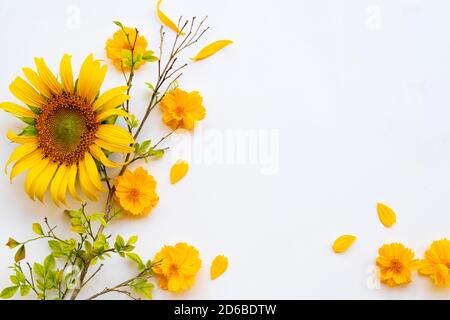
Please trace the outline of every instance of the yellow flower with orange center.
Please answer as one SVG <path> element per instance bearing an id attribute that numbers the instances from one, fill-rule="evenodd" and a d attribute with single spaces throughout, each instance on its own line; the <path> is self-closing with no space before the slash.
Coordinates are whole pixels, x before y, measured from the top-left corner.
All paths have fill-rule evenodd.
<path id="1" fill-rule="evenodd" d="M 152 56 L 153 52 L 146 50 L 148 43 L 144 36 L 139 36 L 135 28 L 123 27 L 124 28 L 115 32 L 112 38 L 107 40 L 105 49 L 108 58 L 111 59 L 115 67 L 120 70 L 129 71 L 131 68 L 130 59 L 132 54 L 134 64 L 134 69 L 137 69 L 146 62 L 145 57 L 147 55 Z"/>
<path id="2" fill-rule="evenodd" d="M 28 171 L 25 183 L 25 190 L 30 197 L 42 201 L 47 190 L 50 189 L 51 197 L 56 204 L 65 203 L 67 191 L 76 199 L 81 200 L 77 191 L 78 181 L 83 193 L 91 200 L 98 201 L 98 193 L 107 191 L 100 178 L 96 161 L 107 167 L 117 167 L 123 165 L 109 160 L 104 151 L 127 153 L 133 152 L 134 139 L 128 131 L 116 125 L 106 123 L 105 120 L 112 116 L 121 116 L 128 117 L 128 113 L 117 107 L 130 98 L 126 93 L 127 86 L 116 87 L 99 95 L 100 88 L 105 77 L 107 69 L 99 60 L 94 60 L 93 55 L 89 55 L 82 64 L 77 81 L 73 77 L 70 55 L 65 54 L 60 63 L 60 81 L 49 69 L 42 58 L 35 58 L 37 72 L 29 68 L 22 69 L 28 82 L 18 76 L 12 83 L 9 88 L 13 95 L 27 106 L 25 107 L 9 102 L 1 103 L 0 108 L 15 115 L 29 125 L 18 136 L 9 131 L 6 136 L 12 141 L 21 145 L 12 152 L 6 166 L 15 161 L 10 175 L 11 179 L 23 172 Z"/>
<path id="3" fill-rule="evenodd" d="M 417 268 L 417 260 L 414 260 L 414 252 L 403 245 L 398 243 L 384 244 L 379 250 L 379 256 L 376 260 L 376 265 L 378 266 L 380 273 L 380 280 L 390 286 L 402 285 L 411 282 L 411 271 Z"/>
<path id="4" fill-rule="evenodd" d="M 157 204 L 159 200 L 156 190 L 157 183 L 153 177 L 154 176 L 149 175 L 147 171 L 141 167 L 139 167 L 133 172 L 126 170 L 123 175 L 117 177 L 115 183 L 116 190 L 115 191 L 115 199 L 124 210 L 125 214 L 135 216 L 140 216 L 148 214 Z"/>
<path id="5" fill-rule="evenodd" d="M 178 88 L 172 90 L 165 95 L 160 104 L 163 116 L 163 122 L 173 129 L 180 128 L 190 130 L 194 128 L 196 122 L 203 119 L 205 116 L 206 110 L 202 104 L 203 100 L 198 91 L 187 92 Z"/>
<path id="6" fill-rule="evenodd" d="M 446 239 L 441 239 L 432 243 L 430 247 L 425 253 L 425 258 L 420 261 L 418 272 L 423 275 L 429 276 L 436 286 L 440 287 L 444 287 L 446 286 L 450 288 L 450 240 Z"/>
<path id="7" fill-rule="evenodd" d="M 153 261 L 156 265 L 153 267 L 153 271 L 158 279 L 158 285 L 163 289 L 173 292 L 178 292 L 186 290 L 195 285 L 195 277 L 201 267 L 201 261 L 199 257 L 199 252 L 194 247 L 184 243 L 179 243 L 174 246 L 164 246 L 154 257 Z"/>

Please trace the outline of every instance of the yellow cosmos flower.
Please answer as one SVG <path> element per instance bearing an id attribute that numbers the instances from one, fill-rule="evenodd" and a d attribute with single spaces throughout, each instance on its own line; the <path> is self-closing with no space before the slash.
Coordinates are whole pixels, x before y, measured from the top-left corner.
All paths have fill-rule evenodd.
<path id="1" fill-rule="evenodd" d="M 153 269 L 154 272 L 158 279 L 158 283 L 161 288 L 173 292 L 179 292 L 191 288 L 195 283 L 195 277 L 201 266 L 201 262 L 198 251 L 194 247 L 184 243 L 179 243 L 174 246 L 164 246 L 155 256 L 153 261 L 158 264 Z"/>
<path id="2" fill-rule="evenodd" d="M 127 86 L 113 88 L 97 97 L 106 73 L 106 67 L 89 55 L 82 65 L 77 82 L 74 82 L 69 54 L 63 56 L 60 66 L 60 83 L 41 58 L 35 58 L 37 72 L 25 67 L 23 71 L 29 83 L 20 77 L 16 78 L 9 87 L 14 96 L 29 107 L 24 107 L 11 102 L 0 103 L 0 108 L 17 116 L 29 124 L 20 136 L 8 131 L 7 136 L 11 141 L 20 144 L 11 155 L 6 166 L 15 161 L 10 176 L 11 180 L 20 173 L 29 170 L 25 182 L 25 190 L 32 199 L 43 201 L 44 195 L 49 188 L 53 200 L 58 206 L 60 202 L 65 204 L 67 190 L 76 199 L 81 200 L 77 192 L 78 181 L 83 193 L 91 200 L 98 201 L 98 192 L 106 191 L 99 177 L 96 160 L 108 167 L 116 167 L 122 165 L 110 161 L 104 153 L 103 149 L 113 152 L 130 153 L 134 149 L 129 145 L 134 143 L 132 136 L 125 130 L 113 124 L 103 124 L 104 120 L 112 115 L 127 116 L 124 111 L 116 108 L 129 98 L 125 93 Z"/>
<path id="3" fill-rule="evenodd" d="M 189 92 L 176 88 L 165 95 L 160 104 L 163 115 L 163 122 L 173 129 L 181 128 L 189 130 L 193 129 L 196 122 L 203 119 L 205 116 L 205 109 L 202 104 L 203 100 L 198 91 Z"/>
<path id="4" fill-rule="evenodd" d="M 114 66 L 120 70 L 130 71 L 131 65 L 129 59 L 131 56 L 131 49 L 134 44 L 133 59 L 135 63 L 134 69 L 137 69 L 147 61 L 143 59 L 146 54 L 150 54 L 154 53 L 146 50 L 148 43 L 144 36 L 139 36 L 137 33 L 135 28 L 123 27 L 123 29 L 118 30 L 113 34 L 113 38 L 107 40 L 105 49 L 108 58 L 112 60 Z M 128 34 L 128 40 L 126 35 L 126 34 Z"/>
<path id="5" fill-rule="evenodd" d="M 423 275 L 429 276 L 436 286 L 441 287 L 448 286 L 446 287 L 450 288 L 450 240 L 446 239 L 442 239 L 432 243 L 429 249 L 426 251 L 424 259 L 420 261 L 419 268 L 419 273 Z"/>
<path id="6" fill-rule="evenodd" d="M 379 250 L 379 256 L 376 260 L 376 263 L 380 271 L 380 280 L 391 287 L 404 284 L 411 282 L 411 271 L 417 267 L 417 260 L 413 260 L 414 252 L 403 245 L 398 243 L 384 244 Z"/>
<path id="7" fill-rule="evenodd" d="M 146 215 L 157 205 L 159 198 L 155 191 L 157 184 L 153 176 L 149 175 L 147 171 L 141 167 L 138 167 L 133 173 L 127 169 L 123 175 L 116 178 L 115 187 L 116 185 L 115 197 L 117 201 L 124 210 L 126 214 L 135 216 Z"/>

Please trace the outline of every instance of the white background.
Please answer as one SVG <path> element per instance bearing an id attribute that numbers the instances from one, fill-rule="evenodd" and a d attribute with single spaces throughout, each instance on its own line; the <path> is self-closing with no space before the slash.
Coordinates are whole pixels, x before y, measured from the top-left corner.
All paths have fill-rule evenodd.
<path id="1" fill-rule="evenodd" d="M 450 2 L 442 0 L 344 0 L 296 1 L 248 0 L 244 1 L 166 0 L 162 7 L 170 17 L 208 15 L 211 29 L 199 46 L 218 39 L 232 39 L 236 43 L 208 60 L 190 65 L 180 84 L 187 90 L 201 90 L 208 115 L 197 131 L 223 133 L 227 130 L 276 130 L 279 134 L 278 144 L 269 144 L 270 150 L 278 161 L 278 168 L 273 175 L 263 175 L 264 162 L 241 164 L 225 164 L 203 159 L 192 164 L 187 177 L 174 187 L 168 183 L 168 172 L 175 157 L 168 155 L 161 161 L 152 162 L 147 166 L 157 180 L 160 202 L 151 215 L 143 219 L 116 221 L 109 230 L 113 234 L 140 235 L 137 252 L 150 259 L 162 245 L 185 241 L 199 248 L 203 264 L 195 288 L 179 296 L 155 289 L 155 298 L 219 299 L 224 298 L 332 298 L 371 299 L 450 298 L 450 291 L 435 289 L 429 279 L 414 275 L 414 282 L 406 287 L 391 289 L 384 286 L 378 289 L 370 287 L 371 270 L 379 245 L 398 240 L 413 249 L 420 258 L 433 240 L 450 236 L 450 41 L 448 35 Z M 150 48 L 157 49 L 159 24 L 155 12 L 155 1 L 83 0 L 59 1 L 14 1 L 0 0 L 1 44 L 0 101 L 16 101 L 6 88 L 25 66 L 32 66 L 34 56 L 43 56 L 54 71 L 64 53 L 72 53 L 75 71 L 89 52 L 104 60 L 104 43 L 116 29 L 111 20 L 120 20 L 126 25 L 137 26 L 148 39 Z M 1 241 L 5 243 L 9 235 L 21 240 L 32 236 L 30 224 L 47 216 L 66 237 L 68 225 L 60 210 L 47 200 L 47 206 L 29 200 L 23 190 L 24 174 L 10 184 L 6 175 L 0 179 Z M 90 284 L 83 297 L 130 277 L 134 272 L 132 264 L 117 258 L 107 263 L 101 276 Z M 136 114 L 141 115 L 149 96 L 144 83 L 154 79 L 156 65 L 148 65 L 137 73 L 132 103 Z M 375 207 L 377 201 L 388 203 L 398 213 L 398 223 L 391 229 L 384 228 L 378 220 Z M 229 271 L 216 281 L 209 281 L 209 267 L 214 255 L 225 253 L 230 259 Z M 335 237 L 346 233 L 358 235 L 358 241 L 343 255 L 333 254 L 330 247 Z M 0 286 L 8 285 L 8 268 L 15 254 L 3 245 L 0 249 Z M 169 130 L 161 125 L 159 110 L 142 137 L 157 139 Z M 19 130 L 21 124 L 3 111 L 0 115 L 0 131 Z M 110 67 L 103 89 L 123 84 L 120 73 Z M 5 163 L 14 146 L 1 134 L 0 163 Z M 45 244 L 27 247 L 29 259 L 42 259 L 47 251 Z"/>

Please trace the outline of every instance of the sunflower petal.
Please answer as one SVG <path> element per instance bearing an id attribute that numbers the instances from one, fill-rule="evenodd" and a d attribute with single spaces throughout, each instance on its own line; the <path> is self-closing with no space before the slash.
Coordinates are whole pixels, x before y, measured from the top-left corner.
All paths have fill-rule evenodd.
<path id="1" fill-rule="evenodd" d="M 79 181 L 84 194 L 91 200 L 94 201 L 98 201 L 97 190 L 93 184 L 92 184 L 87 172 L 84 161 L 80 161 L 78 164 Z"/>
<path id="2" fill-rule="evenodd" d="M 57 79 L 45 63 L 43 58 L 35 58 L 34 60 L 39 75 L 43 83 L 50 89 L 52 93 L 57 94 L 61 94 L 62 92 L 61 87 Z"/>
<path id="3" fill-rule="evenodd" d="M 91 83 L 86 93 L 86 98 L 89 103 L 92 103 L 97 95 L 103 82 L 106 75 L 107 69 L 107 65 L 101 66 L 99 61 L 95 61 L 94 63 L 93 72 L 91 75 L 92 79 L 91 78 Z"/>
<path id="4" fill-rule="evenodd" d="M 114 115 L 121 116 L 125 118 L 129 118 L 131 116 L 127 112 L 121 109 L 111 109 L 102 112 L 97 115 L 97 122 L 101 122 L 103 121 L 109 117 Z M 0 106 L 1 108 L 1 104 Z"/>
<path id="5" fill-rule="evenodd" d="M 93 69 L 93 56 L 91 53 L 84 61 L 81 67 L 79 74 L 77 86 L 77 93 L 80 97 L 85 98 L 90 85 L 92 71 Z"/>
<path id="6" fill-rule="evenodd" d="M 65 91 L 69 93 L 73 93 L 74 89 L 73 73 L 71 61 L 71 56 L 67 54 L 65 54 L 61 60 L 60 65 L 60 73 L 61 81 L 63 85 Z"/>
<path id="7" fill-rule="evenodd" d="M 36 150 L 38 146 L 37 142 L 37 138 L 35 142 L 26 143 L 16 148 L 12 153 L 10 157 L 5 165 L 5 173 L 7 172 L 7 168 L 9 164 L 22 158 L 29 154 L 30 154 Z"/>
<path id="8" fill-rule="evenodd" d="M 43 95 L 48 98 L 52 95 L 50 90 L 47 86 L 41 79 L 37 73 L 30 68 L 22 68 L 23 72 L 25 76 L 32 85 Z"/>
<path id="9" fill-rule="evenodd" d="M 32 185 L 32 191 L 41 202 L 43 202 L 44 195 L 48 188 L 53 178 L 55 173 L 59 166 L 59 164 L 58 163 L 50 162 L 49 164 L 35 180 Z"/>
<path id="10" fill-rule="evenodd" d="M 50 162 L 48 158 L 45 158 L 39 161 L 31 168 L 26 177 L 25 184 L 25 190 L 29 197 L 34 200 L 34 193 L 32 188 L 33 184 L 36 179 L 45 169 L 49 164 Z"/>
<path id="11" fill-rule="evenodd" d="M 34 136 L 23 136 L 15 135 L 12 131 L 8 131 L 6 134 L 7 138 L 13 142 L 20 144 L 35 142 L 37 141 L 37 138 Z"/>
<path id="12" fill-rule="evenodd" d="M 130 162 L 132 160 L 131 159 L 128 161 L 124 163 L 116 163 L 108 159 L 101 149 L 97 146 L 95 145 L 91 145 L 90 147 L 90 151 L 93 156 L 105 166 L 110 168 L 114 168 L 122 166 Z"/>
<path id="13" fill-rule="evenodd" d="M 61 183 L 67 171 L 67 167 L 64 165 L 60 165 L 52 181 L 50 188 L 50 193 L 54 203 L 59 207 L 59 189 L 61 185 Z"/>
<path id="14" fill-rule="evenodd" d="M 78 168 L 77 164 L 73 164 L 69 169 L 68 174 L 68 186 L 67 184 L 68 189 L 72 196 L 74 198 L 79 201 L 83 201 L 82 200 L 79 196 L 76 189 L 76 180 L 77 176 Z"/>
<path id="15" fill-rule="evenodd" d="M 85 156 L 84 161 L 85 167 L 91 182 L 95 187 L 98 191 L 103 192 L 107 191 L 106 190 L 105 188 L 102 184 L 99 175 L 97 167 L 94 160 L 90 154 L 91 153 L 86 153 Z"/>
<path id="16" fill-rule="evenodd" d="M 159 0 L 156 7 L 157 13 L 158 16 L 162 23 L 171 29 L 175 32 L 181 35 L 184 35 L 174 22 L 163 13 L 160 9 L 160 7 L 162 0 Z"/>
<path id="17" fill-rule="evenodd" d="M 121 105 L 128 100 L 129 100 L 130 96 L 125 94 L 121 94 L 111 99 L 106 102 L 101 106 L 100 110 L 103 111 L 111 109 L 116 108 Z"/>
<path id="18" fill-rule="evenodd" d="M 180 180 L 187 174 L 189 168 L 189 164 L 183 160 L 178 160 L 172 167 L 170 173 L 170 183 L 173 184 L 177 183 Z"/>
<path id="19" fill-rule="evenodd" d="M 96 137 L 102 140 L 107 141 L 115 142 L 123 144 L 133 144 L 134 140 L 130 133 L 124 129 L 116 125 L 110 124 L 102 124 L 104 125 L 100 125 L 96 134 Z"/>
<path id="20" fill-rule="evenodd" d="M 8 102 L 3 102 L 5 103 L 0 103 L 0 109 L 2 109 L 7 112 L 11 113 L 19 117 L 37 118 L 35 117 L 37 117 L 35 113 L 34 113 L 30 110 L 14 103 Z"/>
<path id="21" fill-rule="evenodd" d="M 196 56 L 190 59 L 195 61 L 202 60 L 216 53 L 225 47 L 233 43 L 233 41 L 229 40 L 220 40 L 212 43 L 206 46 L 198 52 Z"/>
<path id="22" fill-rule="evenodd" d="M 66 205 L 66 194 L 68 186 L 69 179 L 69 175 L 68 174 L 70 170 L 70 168 L 66 166 L 66 173 L 62 178 L 60 185 L 58 189 L 58 200 L 65 205 Z"/>
<path id="23" fill-rule="evenodd" d="M 41 151 L 38 149 L 33 152 L 25 156 L 15 163 L 12 169 L 10 176 L 10 180 L 12 183 L 13 178 L 19 174 L 29 169 L 35 165 L 36 165 L 37 161 L 41 160 L 42 159 L 42 155 Z"/>
<path id="24" fill-rule="evenodd" d="M 353 243 L 356 239 L 356 237 L 352 235 L 343 235 L 339 237 L 334 241 L 332 248 L 335 253 L 341 253 L 346 251 Z"/>
<path id="25" fill-rule="evenodd" d="M 213 280 L 219 277 L 227 270 L 228 266 L 228 258 L 222 255 L 217 255 L 219 256 L 216 256 L 211 265 L 210 272 L 210 276 L 211 280 Z"/>
<path id="26" fill-rule="evenodd" d="M 119 96 L 125 92 L 128 88 L 128 86 L 121 86 L 114 88 L 107 91 L 100 95 L 96 100 L 93 105 L 93 109 L 96 110 L 102 107 L 105 103 L 114 98 L 117 96 Z"/>
<path id="27" fill-rule="evenodd" d="M 29 84 L 26 81 L 19 77 L 18 77 L 10 84 L 9 89 L 16 98 L 28 105 L 40 108 L 45 102 L 44 98 Z"/>
<path id="28" fill-rule="evenodd" d="M 377 203 L 377 208 L 378 216 L 382 224 L 386 227 L 390 227 L 396 223 L 396 215 L 394 211 L 389 207 L 386 205 L 381 203 Z"/>
<path id="29" fill-rule="evenodd" d="M 101 139 L 97 139 L 95 142 L 96 145 L 106 150 L 113 152 L 126 153 L 130 153 L 134 151 L 134 148 L 129 146 L 128 144 L 121 144 L 110 141 L 111 140 L 106 141 Z"/>

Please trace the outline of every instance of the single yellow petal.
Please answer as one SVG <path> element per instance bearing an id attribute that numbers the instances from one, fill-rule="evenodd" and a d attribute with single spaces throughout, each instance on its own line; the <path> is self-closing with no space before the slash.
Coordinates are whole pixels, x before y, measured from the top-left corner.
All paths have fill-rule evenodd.
<path id="1" fill-rule="evenodd" d="M 43 202 L 44 195 L 48 188 L 53 178 L 55 173 L 59 166 L 59 164 L 58 163 L 50 162 L 48 166 L 42 171 L 40 175 L 36 178 L 31 187 L 32 191 L 41 202 Z"/>
<path id="2" fill-rule="evenodd" d="M 49 164 L 50 162 L 49 158 L 45 158 L 39 161 L 31 168 L 26 177 L 25 184 L 25 190 L 29 197 L 34 200 L 34 191 L 32 188 L 34 182 L 37 178 L 45 169 Z"/>
<path id="3" fill-rule="evenodd" d="M 14 164 L 10 175 L 10 181 L 12 182 L 13 178 L 23 172 L 31 168 L 36 165 L 37 162 L 43 158 L 41 151 L 38 149 L 33 152 L 25 156 L 18 161 Z"/>
<path id="4" fill-rule="evenodd" d="M 67 54 L 65 54 L 61 60 L 60 65 L 60 73 L 61 81 L 63 85 L 65 91 L 69 93 L 73 93 L 74 89 L 73 73 L 71 61 L 71 56 Z"/>
<path id="5" fill-rule="evenodd" d="M 111 109 L 116 108 L 121 105 L 128 100 L 129 100 L 130 96 L 125 94 L 121 94 L 117 96 L 116 96 L 113 98 L 104 103 L 99 109 L 102 111 L 108 110 Z"/>
<path id="6" fill-rule="evenodd" d="M 219 256 L 216 256 L 211 265 L 210 272 L 210 277 L 212 281 L 220 276 L 227 270 L 228 266 L 228 258 L 222 255 L 217 255 Z"/>
<path id="7" fill-rule="evenodd" d="M 7 168 L 9 164 L 20 159 L 33 152 L 37 149 L 38 145 L 37 142 L 37 138 L 36 141 L 32 142 L 26 143 L 16 148 L 12 153 L 10 157 L 5 165 L 5 173 L 7 172 Z"/>
<path id="8" fill-rule="evenodd" d="M 97 201 L 98 199 L 97 190 L 95 186 L 92 183 L 89 177 L 84 161 L 80 161 L 78 165 L 79 181 L 84 194 L 91 200 L 93 201 Z"/>
<path id="9" fill-rule="evenodd" d="M 54 203 L 59 207 L 59 190 L 62 181 L 67 172 L 67 167 L 64 165 L 60 165 L 51 183 L 50 189 L 50 193 Z"/>
<path id="10" fill-rule="evenodd" d="M 92 78 L 90 83 L 89 88 L 86 93 L 86 98 L 89 103 L 92 103 L 97 95 L 98 95 L 100 88 L 105 78 L 107 70 L 107 65 L 101 66 L 99 61 L 95 61 L 93 67 L 93 71 L 91 75 Z"/>
<path id="11" fill-rule="evenodd" d="M 134 148 L 129 146 L 128 144 L 121 144 L 110 141 L 110 139 L 107 141 L 100 139 L 98 139 L 94 141 L 96 145 L 106 150 L 113 152 L 126 153 L 130 153 L 134 151 Z"/>
<path id="12" fill-rule="evenodd" d="M 37 117 L 35 113 L 34 113 L 30 110 L 14 103 L 8 102 L 3 102 L 5 103 L 0 103 L 0 109 L 2 109 L 7 112 L 11 113 L 19 117 L 37 118 L 35 117 Z"/>
<path id="13" fill-rule="evenodd" d="M 156 7 L 158 17 L 162 23 L 171 29 L 175 32 L 181 35 L 184 35 L 174 22 L 163 13 L 160 8 L 162 0 L 159 0 Z"/>
<path id="14" fill-rule="evenodd" d="M 78 168 L 77 164 L 73 164 L 70 168 L 68 174 L 68 183 L 67 187 L 69 191 L 73 198 L 79 201 L 83 201 L 82 200 L 79 196 L 76 189 L 76 180 L 77 176 Z"/>
<path id="15" fill-rule="evenodd" d="M 52 96 L 50 89 L 47 86 L 41 79 L 37 73 L 33 70 L 30 68 L 22 68 L 23 72 L 25 76 L 32 85 L 43 95 L 48 98 Z"/>
<path id="16" fill-rule="evenodd" d="M 396 223 L 396 215 L 395 213 L 391 208 L 386 205 L 381 203 L 377 203 L 377 208 L 378 216 L 382 224 L 386 227 L 390 227 L 394 224 Z"/>
<path id="17" fill-rule="evenodd" d="M 353 243 L 356 239 L 356 237 L 352 235 L 343 235 L 339 237 L 334 241 L 332 248 L 333 249 L 335 253 L 341 253 L 346 251 Z"/>
<path id="18" fill-rule="evenodd" d="M 178 160 L 172 167 L 170 173 L 170 180 L 171 184 L 175 184 L 176 183 L 184 177 L 187 173 L 189 168 L 189 164 L 183 160 Z"/>
<path id="19" fill-rule="evenodd" d="M 93 110 L 101 109 L 103 105 L 112 99 L 117 97 L 118 96 L 119 96 L 128 90 L 128 86 L 120 86 L 115 88 L 114 88 L 107 91 L 100 95 L 95 101 L 93 105 Z"/>
<path id="20" fill-rule="evenodd" d="M 109 117 L 114 115 L 121 116 L 125 118 L 129 118 L 130 116 L 127 112 L 121 109 L 111 109 L 102 112 L 97 115 L 97 122 L 101 122 L 108 118 Z"/>
<path id="21" fill-rule="evenodd" d="M 18 77 L 10 84 L 9 89 L 14 96 L 21 101 L 28 105 L 40 108 L 45 102 L 44 98 L 29 84 L 26 81 L 19 77 Z"/>
<path id="22" fill-rule="evenodd" d="M 64 165 L 66 168 L 66 174 L 63 176 L 58 189 L 58 200 L 65 205 L 66 205 L 66 196 L 68 185 L 69 180 L 69 176 L 68 174 L 70 170 L 70 168 Z"/>
<path id="23" fill-rule="evenodd" d="M 42 81 L 51 91 L 53 93 L 58 95 L 62 93 L 61 87 L 57 79 L 45 63 L 43 58 L 35 58 L 34 60 L 39 75 Z"/>
<path id="24" fill-rule="evenodd" d="M 115 168 L 122 166 L 130 162 L 132 160 L 131 159 L 125 163 L 116 163 L 108 159 L 101 149 L 97 146 L 95 145 L 91 145 L 90 147 L 90 151 L 92 155 L 106 167 Z"/>
<path id="25" fill-rule="evenodd" d="M 15 135 L 12 131 L 8 131 L 6 134 L 7 138 L 13 142 L 20 144 L 35 142 L 37 141 L 37 138 L 34 136 L 23 136 Z"/>
<path id="26" fill-rule="evenodd" d="M 233 41 L 229 40 L 221 40 L 214 42 L 206 46 L 198 52 L 196 56 L 190 59 L 196 61 L 204 59 L 214 54 L 225 47 L 233 43 Z"/>
<path id="27" fill-rule="evenodd" d="M 84 61 L 80 69 L 77 85 L 77 90 L 76 88 L 77 93 L 80 97 L 85 98 L 90 86 L 91 80 L 92 79 L 91 75 L 93 71 L 93 66 L 94 62 L 93 59 L 93 54 L 90 54 Z"/>
<path id="28" fill-rule="evenodd" d="M 101 192 L 105 192 L 106 190 L 104 186 L 102 184 L 99 175 L 97 167 L 94 160 L 90 154 L 91 153 L 87 153 L 86 152 L 84 161 L 85 167 L 87 171 L 88 176 L 92 184 L 97 190 Z"/>
<path id="29" fill-rule="evenodd" d="M 113 143 L 125 144 L 125 145 L 129 144 L 133 144 L 134 142 L 133 138 L 130 133 L 121 127 L 111 124 L 104 124 L 100 125 L 96 134 L 96 137 L 102 140 L 107 141 Z"/>

